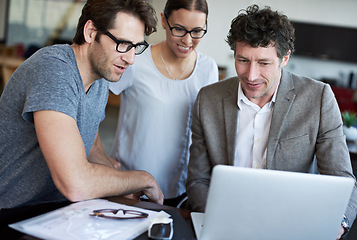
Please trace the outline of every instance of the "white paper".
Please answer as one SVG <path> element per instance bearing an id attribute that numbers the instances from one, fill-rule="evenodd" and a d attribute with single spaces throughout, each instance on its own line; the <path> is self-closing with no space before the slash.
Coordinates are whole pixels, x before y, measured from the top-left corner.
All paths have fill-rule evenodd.
<path id="1" fill-rule="evenodd" d="M 9 225 L 12 228 L 26 234 L 45 239 L 68 239 L 79 240 L 86 239 L 90 240 L 99 239 L 112 239 L 121 240 L 132 239 L 138 236 L 147 230 L 152 220 L 158 217 L 166 217 L 171 216 L 164 211 L 158 212 L 144 209 L 112 202 L 101 199 L 95 199 L 71 204 L 71 205 L 58 209 L 42 215 Z M 121 208 L 127 210 L 136 210 L 149 214 L 148 218 L 136 219 L 126 219 L 122 220 L 118 219 L 107 219 L 99 217 L 89 216 L 97 209 L 117 209 Z"/>

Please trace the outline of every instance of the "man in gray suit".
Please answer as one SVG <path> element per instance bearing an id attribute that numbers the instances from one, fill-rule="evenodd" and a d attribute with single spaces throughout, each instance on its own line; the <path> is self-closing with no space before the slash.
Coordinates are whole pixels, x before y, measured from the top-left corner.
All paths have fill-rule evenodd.
<path id="1" fill-rule="evenodd" d="M 315 155 L 319 174 L 334 175 L 354 178 L 352 171 L 349 154 L 342 128 L 342 121 L 339 108 L 329 85 L 304 77 L 295 75 L 284 70 L 294 49 L 294 29 L 286 16 L 273 11 L 269 8 L 261 9 L 257 6 L 253 5 L 233 19 L 227 41 L 234 53 L 237 76 L 203 88 L 198 95 L 193 112 L 192 132 L 193 132 L 187 183 L 188 202 L 194 211 L 204 211 L 212 168 L 218 164 L 299 172 L 312 172 Z M 347 230 L 356 217 L 357 201 L 356 184 L 351 199 L 345 214 L 338 238 Z"/>

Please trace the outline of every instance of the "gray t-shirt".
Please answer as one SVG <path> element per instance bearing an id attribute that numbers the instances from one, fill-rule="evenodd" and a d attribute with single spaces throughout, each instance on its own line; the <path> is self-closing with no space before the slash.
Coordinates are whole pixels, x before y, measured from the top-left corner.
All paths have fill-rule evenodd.
<path id="1" fill-rule="evenodd" d="M 55 187 L 45 160 L 40 148 L 35 131 L 33 119 L 33 112 L 44 110 L 52 110 L 64 113 L 75 119 L 86 149 L 87 156 L 88 156 L 100 123 L 105 118 L 105 108 L 108 96 L 108 82 L 103 79 L 97 80 L 86 93 L 80 75 L 73 50 L 70 45 L 56 45 L 41 49 L 23 63 L 15 72 L 10 79 L 0 99 L 0 208 L 10 208 L 22 205 L 67 200 Z"/>

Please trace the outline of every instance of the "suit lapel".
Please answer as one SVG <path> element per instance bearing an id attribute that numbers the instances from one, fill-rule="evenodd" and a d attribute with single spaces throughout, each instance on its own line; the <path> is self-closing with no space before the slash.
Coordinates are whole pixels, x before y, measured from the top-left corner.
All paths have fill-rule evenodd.
<path id="1" fill-rule="evenodd" d="M 239 79 L 235 78 L 231 80 L 235 82 L 234 83 L 230 89 L 228 89 L 229 93 L 227 97 L 223 99 L 223 109 L 225 125 L 226 137 L 227 142 L 228 162 L 229 165 L 233 165 L 234 161 L 235 154 L 236 138 L 237 127 L 238 111 L 237 101 L 238 89 L 238 80 Z"/>
<path id="2" fill-rule="evenodd" d="M 278 144 L 284 124 L 286 124 L 286 119 L 292 106 L 296 96 L 294 92 L 294 87 L 291 74 L 289 72 L 283 71 L 282 76 L 278 90 L 273 112 L 269 134 L 267 150 L 267 169 L 271 166 Z"/>

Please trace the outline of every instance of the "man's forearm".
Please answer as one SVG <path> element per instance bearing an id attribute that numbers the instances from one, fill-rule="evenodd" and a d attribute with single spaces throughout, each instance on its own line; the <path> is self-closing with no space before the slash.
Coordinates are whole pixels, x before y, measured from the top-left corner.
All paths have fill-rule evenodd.
<path id="1" fill-rule="evenodd" d="M 92 156 L 96 162 L 101 164 L 95 164 L 88 161 L 84 145 L 76 123 L 73 118 L 65 114 L 54 111 L 40 111 L 34 113 L 34 120 L 36 128 L 36 132 L 42 152 L 45 158 L 54 183 L 60 192 L 70 201 L 80 201 L 89 199 L 130 194 L 139 192 L 146 195 L 154 202 L 162 203 L 163 197 L 161 190 L 155 180 L 149 173 L 142 171 L 122 171 L 106 166 L 110 165 L 105 158 L 107 157 L 97 141 L 92 149 L 91 160 Z"/>
<path id="2" fill-rule="evenodd" d="M 105 166 L 102 164 L 94 164 L 90 163 L 81 166 L 81 171 L 78 171 L 76 175 L 73 175 L 65 181 L 61 180 L 54 182 L 63 195 L 71 201 L 76 202 L 95 198 L 99 198 L 111 196 L 119 196 L 134 193 L 141 195 L 146 195 L 151 201 L 162 204 L 163 196 L 161 191 L 154 178 L 148 173 L 144 171 L 124 171 L 118 170 Z M 62 183 L 59 186 L 58 183 Z"/>

